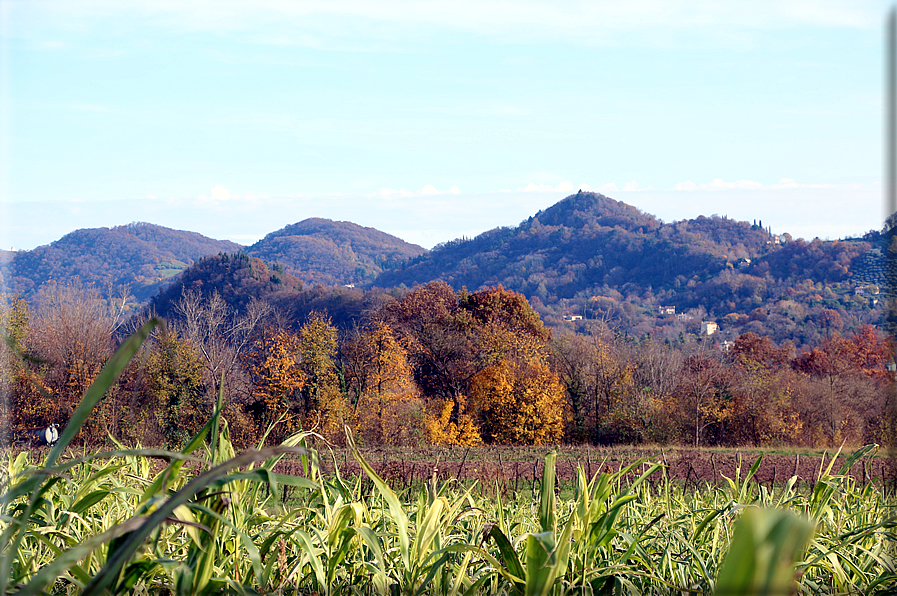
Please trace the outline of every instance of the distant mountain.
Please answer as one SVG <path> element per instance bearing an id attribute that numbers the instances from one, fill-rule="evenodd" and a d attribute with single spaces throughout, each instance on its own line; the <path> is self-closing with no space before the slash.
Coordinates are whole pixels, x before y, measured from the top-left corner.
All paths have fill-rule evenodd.
<path id="1" fill-rule="evenodd" d="M 378 287 L 412 286 L 440 278 L 456 288 L 466 286 L 470 291 L 497 284 L 525 294 L 549 325 L 560 325 L 574 316 L 605 321 L 620 331 L 638 336 L 657 332 L 668 341 L 700 330 L 702 319 L 719 321 L 725 338 L 732 339 L 732 333 L 746 330 L 803 346 L 818 341 L 820 334 L 829 333 L 827 309 L 839 312 L 840 329 L 855 329 L 864 324 L 878 324 L 882 318 L 882 303 L 876 296 L 855 292 L 856 286 L 882 279 L 880 260 L 867 255 L 873 244 L 863 239 L 846 241 L 794 240 L 788 234 L 774 235 L 763 226 L 716 216 L 665 223 L 629 205 L 596 193 L 579 192 L 513 227 L 497 228 L 470 239 L 451 241 L 380 275 L 375 282 Z"/>
<path id="2" fill-rule="evenodd" d="M 106 284 L 121 285 L 128 284 L 131 292 L 139 301 L 146 300 L 171 278 L 204 256 L 221 252 L 238 253 L 243 247 L 233 242 L 212 239 L 193 232 L 176 230 L 143 222 L 108 228 L 79 229 L 50 244 L 28 251 L 15 252 L 11 259 L 2 264 L 0 273 L 7 282 L 9 291 L 27 298 L 49 279 L 64 281 L 78 276 L 83 282 L 96 284 L 104 291 Z"/>
<path id="3" fill-rule="evenodd" d="M 632 206 L 596 193 L 580 192 L 535 215 L 514 228 L 497 228 L 469 240 L 459 240 L 440 245 L 428 254 L 414 259 L 403 268 L 384 272 L 376 281 L 377 286 L 413 285 L 440 278 L 456 287 L 466 286 L 473 290 L 484 286 L 498 284 L 544 300 L 571 298 L 579 292 L 598 286 L 621 287 L 631 283 L 642 288 L 669 287 L 696 277 L 705 278 L 721 271 L 728 262 L 765 250 L 769 232 L 741 222 L 715 217 L 666 224 Z"/>
<path id="4" fill-rule="evenodd" d="M 268 235 L 263 239 L 245 250 L 248 255 L 257 257 L 267 262 L 282 264 L 288 272 L 301 278 L 307 283 L 331 285 L 370 284 L 383 270 L 399 266 L 406 260 L 427 253 L 426 249 L 372 228 L 364 227 L 348 222 L 337 222 L 326 219 L 312 218 L 285 227 Z"/>
<path id="5" fill-rule="evenodd" d="M 767 227 L 716 215 L 666 223 L 630 205 L 596 193 L 579 192 L 512 227 L 495 228 L 474 238 L 449 241 L 429 251 L 374 229 L 323 219 L 307 219 L 272 233 L 249 248 L 147 223 L 76 231 L 47 246 L 24 252 L 0 252 L 0 274 L 13 292 L 27 297 L 49 278 L 62 281 L 76 277 L 99 284 L 130 284 L 131 292 L 143 303 L 156 294 L 155 309 L 164 315 L 185 289 L 205 294 L 216 291 L 239 312 L 253 297 L 271 301 L 283 315 L 300 321 L 310 310 L 328 311 L 341 326 L 351 326 L 379 302 L 391 300 L 405 288 L 439 279 L 472 290 L 497 285 L 525 294 L 549 326 L 574 325 L 573 321 L 595 319 L 636 337 L 650 335 L 673 341 L 701 330 L 701 321 L 717 321 L 720 332 L 713 340 L 732 339 L 745 330 L 800 345 L 811 345 L 824 335 L 882 321 L 888 279 L 897 279 L 884 255 L 895 244 L 892 233 L 871 232 L 862 238 L 840 241 L 794 240 L 787 234 L 773 235 Z"/>

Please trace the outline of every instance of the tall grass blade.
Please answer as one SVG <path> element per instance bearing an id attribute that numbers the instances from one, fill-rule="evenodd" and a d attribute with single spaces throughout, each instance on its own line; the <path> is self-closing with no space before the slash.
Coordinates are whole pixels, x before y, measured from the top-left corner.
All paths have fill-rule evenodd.
<path id="1" fill-rule="evenodd" d="M 716 596 L 729 596 L 749 594 L 759 596 L 776 596 L 793 593 L 796 588 L 795 575 L 795 564 L 800 558 L 814 531 L 814 524 L 787 511 L 746 507 L 736 525 L 731 545 L 720 569 L 715 592 Z"/>

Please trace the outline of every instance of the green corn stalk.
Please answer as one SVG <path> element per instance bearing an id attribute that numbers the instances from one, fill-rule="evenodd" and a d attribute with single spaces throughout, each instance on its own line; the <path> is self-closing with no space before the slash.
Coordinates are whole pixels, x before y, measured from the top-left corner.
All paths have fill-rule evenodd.
<path id="1" fill-rule="evenodd" d="M 746 507 L 736 525 L 734 535 L 728 552 L 721 566 L 714 593 L 718 596 L 740 595 L 747 594 L 759 596 L 777 596 L 794 593 L 797 587 L 795 565 L 801 557 L 814 531 L 814 524 L 808 520 L 786 511 L 753 507 Z"/>

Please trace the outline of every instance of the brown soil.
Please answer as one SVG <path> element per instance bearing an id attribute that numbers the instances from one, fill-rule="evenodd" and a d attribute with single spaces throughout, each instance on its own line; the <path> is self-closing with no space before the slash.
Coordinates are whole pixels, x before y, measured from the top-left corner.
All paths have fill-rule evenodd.
<path id="1" fill-rule="evenodd" d="M 541 478 L 544 453 L 531 448 L 524 455 L 510 448 L 481 449 L 474 451 L 456 450 L 435 458 L 427 457 L 438 454 L 390 449 L 379 449 L 364 452 L 364 457 L 382 477 L 398 487 L 405 487 L 435 476 L 440 481 L 453 479 L 478 481 L 488 487 L 497 483 L 504 489 L 525 489 Z M 588 477 L 600 472 L 615 472 L 640 459 L 664 464 L 669 478 L 688 486 L 701 487 L 708 483 L 725 483 L 724 475 L 735 480 L 737 466 L 741 467 L 740 478 L 744 479 L 759 454 L 750 452 L 679 449 L 651 451 L 625 448 L 618 451 L 611 449 L 574 449 L 558 452 L 556 473 L 560 483 L 573 481 L 580 466 Z M 813 483 L 819 478 L 824 454 L 783 454 L 765 453 L 754 479 L 762 485 L 780 485 L 796 474 L 799 483 Z M 859 485 L 884 482 L 894 486 L 897 468 L 889 458 L 880 457 L 864 458 L 854 464 L 848 473 Z M 359 476 L 362 472 L 359 464 L 344 450 L 321 456 L 321 468 L 327 473 L 333 473 L 335 461 L 343 478 Z M 301 463 L 285 460 L 277 467 L 280 473 L 301 473 Z M 837 474 L 847 459 L 843 456 L 837 459 L 830 473 Z M 644 463 L 628 475 L 635 476 L 648 467 Z M 662 472 L 652 475 L 652 481 L 662 480 Z M 828 467 L 831 457 L 826 455 L 823 466 Z"/>

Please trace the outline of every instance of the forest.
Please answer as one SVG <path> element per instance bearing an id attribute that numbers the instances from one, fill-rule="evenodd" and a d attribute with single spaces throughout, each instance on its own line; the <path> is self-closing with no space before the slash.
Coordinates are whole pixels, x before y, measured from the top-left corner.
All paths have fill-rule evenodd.
<path id="1" fill-rule="evenodd" d="M 55 423 L 64 427 L 85 391 L 121 341 L 145 321 L 159 315 L 163 320 L 82 428 L 78 440 L 87 444 L 110 443 L 180 446 L 207 422 L 220 392 L 233 441 L 239 446 L 255 445 L 265 433 L 272 444 L 300 430 L 313 430 L 335 444 L 343 444 L 348 426 L 362 445 L 426 445 L 677 444 L 691 446 L 836 446 L 887 442 L 889 383 L 894 382 L 892 347 L 878 329 L 868 325 L 848 332 L 831 323 L 819 343 L 801 348 L 749 331 L 742 332 L 727 349 L 705 337 L 687 334 L 676 341 L 620 333 L 597 319 L 581 329 L 549 328 L 523 294 L 497 286 L 470 292 L 439 281 L 374 296 L 339 325 L 310 299 L 301 309 L 271 293 L 247 296 L 237 307 L 209 284 L 186 284 L 157 311 L 149 309 L 128 317 L 127 291 L 107 296 L 90 284 L 45 283 L 32 303 L 6 295 L 0 316 L 4 333 L 2 386 L 9 392 L 2 414 L 15 438 L 23 430 Z M 289 275 L 256 268 L 256 282 L 282 286 Z M 256 260 L 235 260 L 245 272 Z"/>

